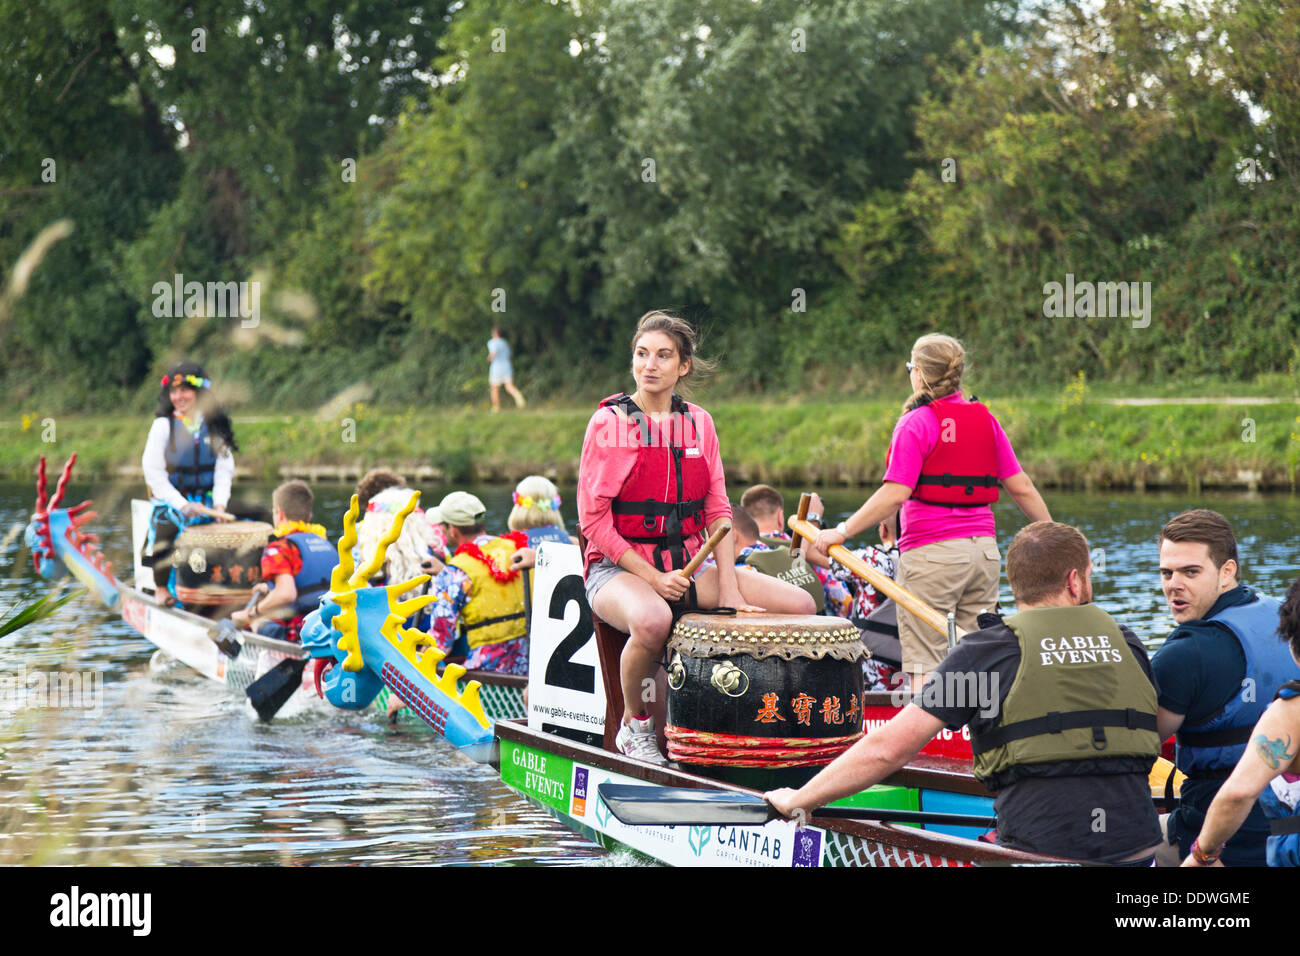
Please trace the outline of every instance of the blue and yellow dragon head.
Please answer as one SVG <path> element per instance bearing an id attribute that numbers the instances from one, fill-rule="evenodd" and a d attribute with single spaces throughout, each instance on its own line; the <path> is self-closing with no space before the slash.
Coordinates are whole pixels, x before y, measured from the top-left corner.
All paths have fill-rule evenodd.
<path id="1" fill-rule="evenodd" d="M 371 577 L 383 564 L 388 548 L 399 536 L 405 521 L 419 503 L 417 492 L 399 513 L 374 554 L 364 566 L 355 569 L 352 551 L 357 539 L 358 498 L 354 495 L 344 519 L 344 533 L 338 544 L 339 563 L 333 571 L 330 592 L 322 598 L 320 608 L 307 615 L 301 633 L 302 644 L 316 661 L 317 690 L 338 708 L 359 709 L 368 706 L 385 685 L 436 730 L 461 749 L 490 748 L 494 733 L 479 700 L 480 683 L 471 680 L 462 693 L 457 690 L 457 682 L 466 669 L 451 663 L 439 674 L 437 668 L 445 656 L 428 634 L 405 626 L 406 620 L 436 599 L 431 594 L 403 601 L 398 596 L 429 581 L 428 575 L 380 587 L 365 586 Z"/>

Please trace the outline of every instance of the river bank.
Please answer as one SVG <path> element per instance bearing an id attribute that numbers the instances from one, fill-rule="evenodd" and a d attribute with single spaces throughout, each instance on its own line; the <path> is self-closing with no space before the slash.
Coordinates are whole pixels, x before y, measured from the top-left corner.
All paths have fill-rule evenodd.
<path id="1" fill-rule="evenodd" d="M 1026 471 L 1043 487 L 1090 489 L 1221 488 L 1294 491 L 1300 456 L 1300 403 L 1293 399 L 1245 404 L 1235 399 L 1199 399 L 1197 404 L 1160 398 L 1094 399 L 1068 388 L 1061 397 L 990 399 L 988 405 L 1004 426 Z M 388 411 L 357 404 L 327 418 L 306 413 L 235 416 L 238 478 L 272 481 L 298 476 L 313 481 L 353 482 L 368 468 L 383 464 L 403 472 L 415 481 L 489 483 L 514 481 L 528 473 L 543 473 L 562 483 L 574 483 L 589 408 L 509 410 L 498 415 L 474 409 Z M 853 487 L 874 485 L 883 473 L 888 440 L 900 410 L 895 400 L 705 402 L 718 425 L 728 479 L 734 484 L 762 481 L 785 486 Z M 28 479 L 42 453 L 58 464 L 74 451 L 78 454 L 77 474 L 84 480 L 138 480 L 147 421 L 136 415 L 43 416 L 34 413 L 0 423 L 0 477 Z"/>

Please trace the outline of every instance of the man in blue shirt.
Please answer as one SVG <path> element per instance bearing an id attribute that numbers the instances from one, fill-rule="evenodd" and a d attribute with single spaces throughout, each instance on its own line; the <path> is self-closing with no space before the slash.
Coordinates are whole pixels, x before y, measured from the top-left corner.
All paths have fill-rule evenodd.
<path id="1" fill-rule="evenodd" d="M 1284 681 L 1300 678 L 1300 670 L 1277 635 L 1279 602 L 1241 584 L 1235 534 L 1225 518 L 1214 511 L 1196 509 L 1174 516 L 1161 531 L 1159 551 L 1162 588 L 1177 626 L 1151 660 L 1159 692 L 1158 730 L 1162 738 L 1176 732 L 1178 769 L 1187 775 L 1178 808 L 1160 818 L 1167 838 L 1156 858 L 1161 865 L 1178 865 L 1190 851 L 1210 803 L 1244 751 L 1252 728 Z M 1264 866 L 1268 824 L 1258 804 L 1222 853 L 1224 864 Z"/>

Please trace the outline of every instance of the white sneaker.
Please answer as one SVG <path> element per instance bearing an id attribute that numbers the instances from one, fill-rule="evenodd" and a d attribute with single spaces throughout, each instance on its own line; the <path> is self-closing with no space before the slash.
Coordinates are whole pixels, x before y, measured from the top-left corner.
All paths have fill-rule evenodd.
<path id="1" fill-rule="evenodd" d="M 616 736 L 616 748 L 623 754 L 639 761 L 662 766 L 668 762 L 658 749 L 653 718 L 648 717 L 643 719 L 633 718 L 630 723 L 621 726 Z"/>

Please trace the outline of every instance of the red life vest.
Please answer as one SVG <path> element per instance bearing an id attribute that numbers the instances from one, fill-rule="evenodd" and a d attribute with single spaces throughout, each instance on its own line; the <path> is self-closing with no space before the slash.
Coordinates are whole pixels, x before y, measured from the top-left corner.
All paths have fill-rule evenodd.
<path id="1" fill-rule="evenodd" d="M 686 403 L 677 394 L 672 397 L 672 414 L 666 422 L 657 424 L 625 393 L 603 399 L 599 407 L 621 407 L 635 429 L 620 430 L 619 435 L 638 442 L 638 459 L 611 506 L 615 531 L 630 543 L 653 545 L 652 560 L 656 567 L 665 571 L 686 566 L 690 558 L 685 542 L 705 529 L 704 506 L 710 483 L 708 464 L 700 447 L 699 431 Z"/>
<path id="2" fill-rule="evenodd" d="M 912 498 L 929 504 L 953 507 L 977 507 L 991 504 L 999 499 L 998 470 L 993 416 L 982 403 L 973 400 L 969 403 L 946 402 L 939 406 L 933 403 L 926 406 L 937 417 L 940 428 L 940 440 L 923 463 Z"/>

